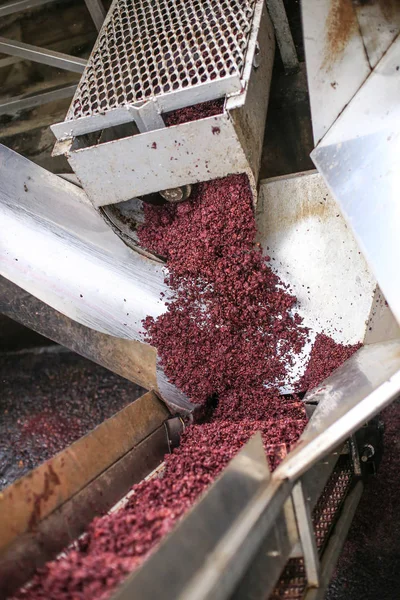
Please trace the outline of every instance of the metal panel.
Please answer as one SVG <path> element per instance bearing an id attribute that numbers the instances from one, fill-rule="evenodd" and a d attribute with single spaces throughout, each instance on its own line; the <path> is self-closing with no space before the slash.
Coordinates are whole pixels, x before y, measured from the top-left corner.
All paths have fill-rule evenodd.
<path id="1" fill-rule="evenodd" d="M 156 370 L 157 353 L 154 347 L 135 340 L 127 340 L 104 334 L 82 325 L 62 314 L 33 296 L 7 279 L 0 277 L 0 313 L 6 315 L 45 336 L 129 380 L 137 383 L 147 389 L 156 389 L 162 387 L 161 395 L 165 397 L 170 395 L 175 398 L 175 388 L 169 384 L 168 390 L 158 384 L 157 380 L 159 376 Z"/>
<path id="2" fill-rule="evenodd" d="M 92 147 L 75 150 L 71 149 L 67 154 L 68 160 L 86 192 L 95 206 L 109 205 L 152 192 L 225 176 L 232 173 L 245 172 L 249 168 L 245 153 L 238 140 L 233 124 L 228 115 L 224 114 L 187 123 L 109 142 Z"/>
<path id="3" fill-rule="evenodd" d="M 282 462 L 275 472 L 274 476 L 295 480 L 304 473 L 318 460 L 327 454 L 379 412 L 400 394 L 400 340 L 364 346 L 360 349 L 317 388 L 307 394 L 306 399 L 318 403 L 312 417 L 300 438 L 299 442 L 288 458 Z"/>
<path id="4" fill-rule="evenodd" d="M 40 63 L 74 72 L 83 73 L 87 60 L 54 51 L 45 49 L 21 42 L 12 40 L 2 37 L 0 37 L 0 51 L 7 54 Z"/>
<path id="5" fill-rule="evenodd" d="M 395 317 L 400 321 L 400 278 L 395 267 L 400 261 L 400 204 L 398 200 L 400 185 L 398 158 L 400 151 L 400 38 L 398 37 L 378 64 L 369 78 L 320 144 L 312 153 L 312 158 L 334 195 L 364 254 Z"/>
<path id="6" fill-rule="evenodd" d="M 371 71 L 360 33 L 357 19 L 352 0 L 309 0 L 302 3 L 302 11 L 307 72 L 314 138 L 316 145 L 360 87 Z"/>
<path id="7" fill-rule="evenodd" d="M 7 148 L 0 146 L 0 211 L 2 222 L 0 273 L 36 297 L 77 322 L 101 332 L 125 339 L 141 340 L 142 321 L 147 315 L 158 316 L 165 310 L 165 303 L 160 298 L 160 292 L 168 292 L 163 282 L 162 267 L 128 248 L 105 223 L 89 202 L 82 190 L 37 166 Z"/>
<path id="8" fill-rule="evenodd" d="M 135 597 L 143 599 L 161 597 L 168 599 L 192 600 L 226 598 L 239 580 L 265 535 L 272 526 L 289 491 L 285 483 L 268 485 L 269 472 L 259 432 L 230 463 L 206 494 L 163 542 L 159 548 L 127 582 L 115 596 L 115 600 L 123 600 Z"/>
<path id="9" fill-rule="evenodd" d="M 257 198 L 258 179 L 263 148 L 265 126 L 269 99 L 270 86 L 274 62 L 275 38 L 273 27 L 265 6 L 264 9 L 258 34 L 258 41 L 257 68 L 251 68 L 246 93 L 240 96 L 240 103 L 238 95 L 229 97 L 226 102 L 226 110 L 229 112 L 235 126 L 236 133 L 246 155 L 249 167 L 253 176 L 249 178 L 254 180 L 254 186 L 253 197 Z M 242 102 L 245 95 L 244 105 Z M 233 152 L 230 147 L 229 152 Z"/>
<path id="10" fill-rule="evenodd" d="M 369 344 L 397 339 L 400 339 L 400 326 L 394 316 L 378 285 L 375 291 L 370 314 L 367 325 L 366 332 L 364 339 L 364 344 Z"/>
<path id="11" fill-rule="evenodd" d="M 159 1 L 140 0 L 134 3 L 124 0 L 114 0 L 90 58 L 67 117 L 68 120 L 104 112 L 116 107 L 139 102 L 174 92 L 186 91 L 196 86 L 207 85 L 209 92 L 209 99 L 213 99 L 213 84 L 226 79 L 229 86 L 225 93 L 233 91 L 230 85 L 230 76 L 237 75 L 236 91 L 240 91 L 241 85 L 240 80 L 246 60 L 253 60 L 248 54 L 248 44 L 253 25 L 253 19 L 256 7 L 262 5 L 262 0 L 225 0 L 221 3 L 195 0 Z"/>
<path id="12" fill-rule="evenodd" d="M 310 328 L 310 338 L 313 342 L 318 332 L 328 333 L 338 343 L 353 344 L 363 340 L 366 328 L 366 322 L 370 313 L 376 283 L 362 255 L 353 236 L 320 174 L 316 172 L 307 172 L 289 176 L 279 177 L 261 182 L 256 214 L 257 232 L 257 241 L 261 243 L 264 253 L 271 257 L 270 266 L 291 289 L 298 299 L 296 310 L 304 319 L 304 325 Z M 292 373 L 294 381 L 302 374 L 310 354 L 312 344 L 308 344 L 297 359 Z"/>

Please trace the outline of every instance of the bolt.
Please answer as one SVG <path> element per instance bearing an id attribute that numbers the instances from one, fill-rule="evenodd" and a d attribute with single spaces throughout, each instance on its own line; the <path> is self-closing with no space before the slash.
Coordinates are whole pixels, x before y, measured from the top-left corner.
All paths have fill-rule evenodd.
<path id="1" fill-rule="evenodd" d="M 167 189 L 159 192 L 162 197 L 169 202 L 174 203 L 182 202 L 186 200 L 190 197 L 191 191 L 191 185 L 185 185 L 185 186 L 174 188 Z"/>
<path id="2" fill-rule="evenodd" d="M 363 451 L 361 457 L 361 461 L 363 462 L 367 462 L 369 458 L 370 458 L 375 454 L 375 450 L 373 446 L 370 444 L 368 444 L 364 446 Z"/>

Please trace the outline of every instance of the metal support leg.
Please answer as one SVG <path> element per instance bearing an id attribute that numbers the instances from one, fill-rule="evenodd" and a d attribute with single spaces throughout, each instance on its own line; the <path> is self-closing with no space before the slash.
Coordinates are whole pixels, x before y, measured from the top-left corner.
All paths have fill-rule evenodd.
<path id="1" fill-rule="evenodd" d="M 24 10 L 28 10 L 46 4 L 51 3 L 57 0 L 12 0 L 6 3 L 5 3 L 0 6 L 0 17 L 2 17 L 19 12 Z"/>
<path id="2" fill-rule="evenodd" d="M 10 98 L 0 104 L 0 115 L 7 114 L 12 115 L 24 110 L 28 109 L 54 101 L 72 97 L 76 90 L 77 85 L 69 85 L 71 86 L 66 86 L 56 89 L 26 97 L 21 96 Z"/>
<path id="3" fill-rule="evenodd" d="M 29 44 L 0 37 L 0 52 L 25 59 L 74 72 L 82 73 L 86 65 L 87 60 L 58 52 L 44 49 Z"/>
<path id="4" fill-rule="evenodd" d="M 100 31 L 106 15 L 106 12 L 102 3 L 101 0 L 85 0 L 85 3 L 95 25 L 98 31 Z"/>
<path id="5" fill-rule="evenodd" d="M 292 496 L 303 554 L 308 584 L 311 587 L 318 587 L 320 582 L 320 564 L 316 542 L 313 529 L 310 510 L 305 498 L 301 481 L 300 481 L 293 487 Z"/>
<path id="6" fill-rule="evenodd" d="M 295 47 L 291 33 L 284 5 L 282 0 L 267 0 L 267 6 L 269 14 L 275 30 L 275 33 L 285 71 L 289 74 L 297 72 L 299 69 L 299 63 Z"/>

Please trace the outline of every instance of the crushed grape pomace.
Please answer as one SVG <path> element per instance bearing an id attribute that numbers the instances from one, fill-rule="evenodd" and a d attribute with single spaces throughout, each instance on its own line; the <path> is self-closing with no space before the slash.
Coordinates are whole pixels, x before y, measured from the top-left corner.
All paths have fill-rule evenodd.
<path id="1" fill-rule="evenodd" d="M 206 405 L 210 398 L 217 398 L 217 406 L 204 421 L 189 425 L 182 436 L 180 446 L 165 458 L 163 475 L 134 485 L 134 493 L 117 512 L 94 519 L 85 535 L 65 557 L 49 563 L 35 575 L 29 588 L 18 593 L 18 598 L 70 600 L 91 598 L 94 594 L 101 599 L 107 598 L 113 589 L 154 550 L 158 543 L 256 431 L 261 431 L 270 467 L 274 469 L 298 439 L 307 421 L 303 404 L 294 397 L 281 397 L 276 389 L 284 380 L 295 355 L 302 349 L 308 333 L 295 309 L 296 299 L 273 272 L 254 241 L 256 231 L 251 192 L 246 175 L 233 175 L 220 180 L 198 184 L 189 201 L 177 205 L 145 206 L 145 222 L 139 231 L 140 242 L 147 249 L 166 258 L 168 266 L 167 282 L 172 291 L 167 312 L 157 319 L 147 318 L 144 325 L 147 340 L 156 346 L 166 375 L 196 403 Z M 357 348 L 350 347 L 344 352 L 337 351 L 334 362 L 316 360 L 304 377 L 303 385 L 310 384 Z"/>

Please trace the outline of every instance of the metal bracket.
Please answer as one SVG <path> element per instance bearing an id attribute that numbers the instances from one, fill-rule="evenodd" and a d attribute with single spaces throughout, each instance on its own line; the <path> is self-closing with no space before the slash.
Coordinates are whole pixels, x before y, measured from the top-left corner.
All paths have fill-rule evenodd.
<path id="1" fill-rule="evenodd" d="M 0 37 L 0 51 L 5 54 L 18 57 L 40 63 L 70 71 L 79 73 L 83 73 L 87 60 L 58 52 L 41 48 L 33 45 Z"/>
<path id="2" fill-rule="evenodd" d="M 102 3 L 101 0 L 85 0 L 85 3 L 92 19 L 95 25 L 97 30 L 100 31 L 106 15 L 106 12 Z"/>
<path id="3" fill-rule="evenodd" d="M 131 106 L 127 106 L 127 111 L 135 122 L 140 133 L 146 132 L 158 129 L 164 128 L 165 124 L 155 101 L 150 101 L 139 107 Z"/>
<path id="4" fill-rule="evenodd" d="M 320 583 L 320 564 L 311 515 L 310 507 L 305 497 L 301 479 L 294 487 L 292 493 L 292 497 L 297 523 L 302 551 L 304 558 L 304 563 L 307 577 L 308 585 L 312 587 L 318 587 Z"/>

